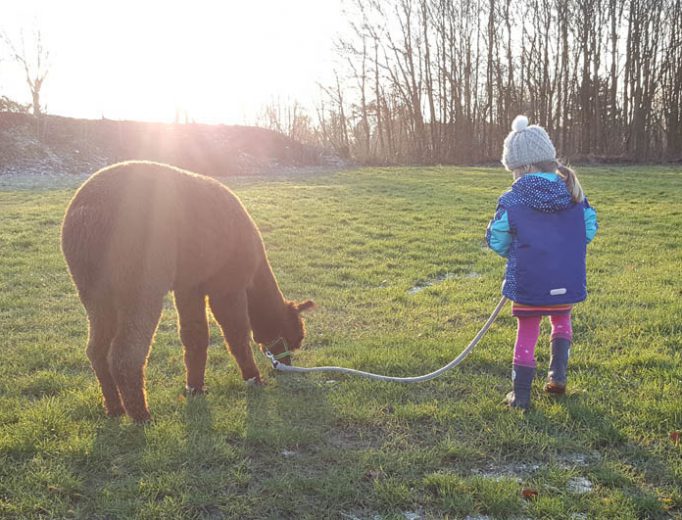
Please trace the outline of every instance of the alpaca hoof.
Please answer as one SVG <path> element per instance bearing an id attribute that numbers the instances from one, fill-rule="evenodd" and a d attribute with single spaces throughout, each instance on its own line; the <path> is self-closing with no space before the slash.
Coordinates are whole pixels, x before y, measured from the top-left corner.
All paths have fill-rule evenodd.
<path id="1" fill-rule="evenodd" d="M 143 409 L 141 410 L 137 410 L 134 412 L 128 411 L 128 415 L 134 423 L 139 424 L 145 424 L 151 422 L 151 415 L 148 409 Z"/>
<path id="2" fill-rule="evenodd" d="M 112 403 L 105 400 L 104 403 L 104 410 L 108 417 L 120 417 L 126 413 L 125 408 L 123 408 L 123 404 L 119 401 L 117 402 L 115 401 Z"/>
<path id="3" fill-rule="evenodd" d="M 253 386 L 258 387 L 263 386 L 266 384 L 261 380 L 260 376 L 255 376 L 244 380 L 247 386 Z"/>
<path id="4" fill-rule="evenodd" d="M 208 391 L 204 385 L 200 388 L 195 388 L 190 386 L 186 386 L 185 389 L 184 393 L 185 397 L 207 395 Z"/>
<path id="5" fill-rule="evenodd" d="M 120 405 L 118 406 L 105 406 L 105 411 L 107 416 L 111 418 L 114 418 L 119 417 L 125 415 L 125 409 Z"/>
<path id="6" fill-rule="evenodd" d="M 138 416 L 136 417 L 131 417 L 134 423 L 139 425 L 143 425 L 147 424 L 151 422 L 151 416 L 148 412 L 147 414 Z"/>

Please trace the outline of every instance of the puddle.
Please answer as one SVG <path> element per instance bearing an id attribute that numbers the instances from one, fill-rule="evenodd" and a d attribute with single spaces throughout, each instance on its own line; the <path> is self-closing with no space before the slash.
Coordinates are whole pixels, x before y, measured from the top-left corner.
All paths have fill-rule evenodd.
<path id="1" fill-rule="evenodd" d="M 464 273 L 465 274 L 449 273 L 449 272 L 437 276 L 428 280 L 418 282 L 417 284 L 408 290 L 408 294 L 413 295 L 418 293 L 429 287 L 431 287 L 447 280 L 460 278 L 461 279 L 471 279 L 480 278 L 482 275 L 476 272 Z"/>

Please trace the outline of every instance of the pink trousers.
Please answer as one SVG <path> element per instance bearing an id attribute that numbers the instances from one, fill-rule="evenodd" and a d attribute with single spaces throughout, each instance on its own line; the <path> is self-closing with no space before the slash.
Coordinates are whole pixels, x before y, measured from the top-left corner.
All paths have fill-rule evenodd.
<path id="1" fill-rule="evenodd" d="M 536 367 L 535 354 L 535 349 L 540 333 L 540 327 L 542 316 L 517 316 L 518 325 L 516 341 L 514 349 L 514 364 L 522 365 L 532 367 Z M 572 340 L 571 314 L 561 314 L 559 315 L 549 315 L 550 322 L 552 328 L 551 339 L 562 338 Z"/>

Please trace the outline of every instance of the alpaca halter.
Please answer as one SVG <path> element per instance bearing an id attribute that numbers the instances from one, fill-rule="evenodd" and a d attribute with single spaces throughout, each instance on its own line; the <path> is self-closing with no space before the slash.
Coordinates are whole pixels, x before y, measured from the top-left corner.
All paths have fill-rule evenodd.
<path id="1" fill-rule="evenodd" d="M 508 300 L 504 295 L 484 325 L 464 350 L 453 360 L 443 367 L 426 375 L 413 377 L 397 377 L 380 375 L 348 368 L 329 366 L 309 368 L 297 367 L 283 364 L 277 360 L 283 355 L 274 356 L 267 348 L 262 352 L 269 358 L 272 363 L 273 369 L 284 372 L 296 372 L 300 373 L 321 372 L 340 372 L 376 380 L 388 382 L 411 383 L 417 383 L 427 381 L 435 378 L 458 365 L 467 357 L 489 329 Z M 284 341 L 283 338 L 278 338 L 271 346 L 275 344 L 280 340 Z"/>
<path id="2" fill-rule="evenodd" d="M 263 348 L 263 352 L 268 358 L 277 362 L 281 359 L 288 356 L 290 357 L 292 354 L 289 350 L 287 341 L 281 336 L 280 336 Z M 275 355 L 271 352 L 271 349 L 280 342 L 282 342 L 284 346 L 284 352 Z"/>

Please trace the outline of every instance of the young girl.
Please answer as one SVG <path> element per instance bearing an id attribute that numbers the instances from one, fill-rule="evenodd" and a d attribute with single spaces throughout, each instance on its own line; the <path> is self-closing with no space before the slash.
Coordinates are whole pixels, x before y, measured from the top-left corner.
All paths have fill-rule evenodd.
<path id="1" fill-rule="evenodd" d="M 568 357 L 572 339 L 571 316 L 572 305 L 586 299 L 586 246 L 597 233 L 596 212 L 590 207 L 574 172 L 557 161 L 555 149 L 546 131 L 537 125 L 528 126 L 528 119 L 524 116 L 517 116 L 504 143 L 502 162 L 515 178 L 512 187 L 499 198 L 497 210 L 487 229 L 486 237 L 489 247 L 508 260 L 502 293 L 512 301 L 512 314 L 518 321 L 517 335 L 514 351 L 512 377 L 513 391 L 506 396 L 508 406 L 529 409 L 531 384 L 536 372 L 535 347 L 539 336 L 542 317 L 549 316 L 552 328 L 550 366 L 544 391 L 554 394 L 563 394 L 566 390 Z"/>

